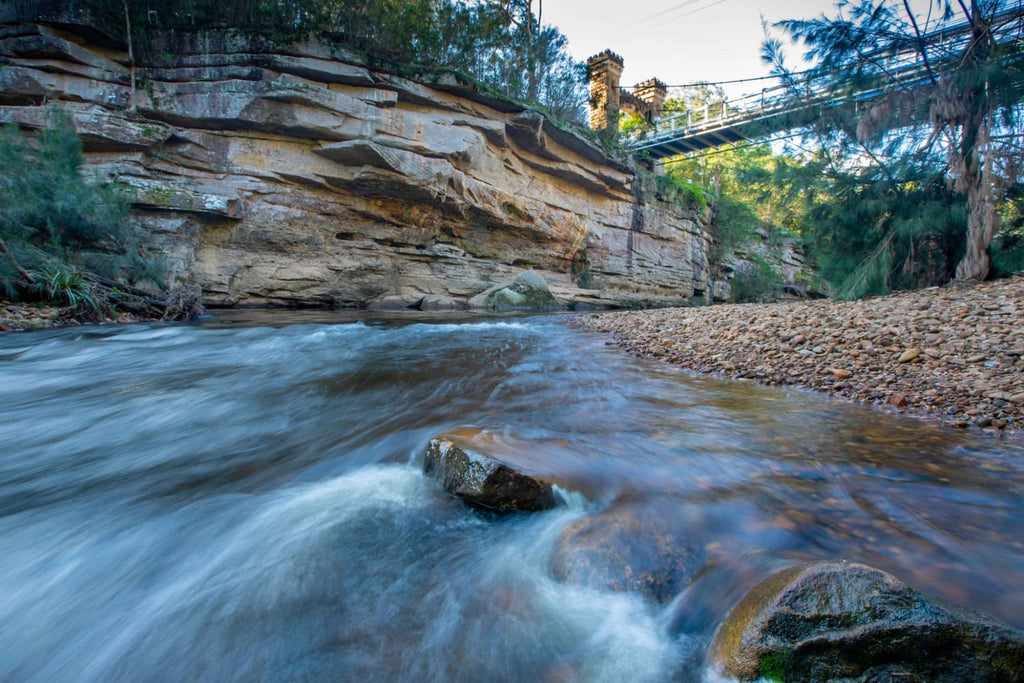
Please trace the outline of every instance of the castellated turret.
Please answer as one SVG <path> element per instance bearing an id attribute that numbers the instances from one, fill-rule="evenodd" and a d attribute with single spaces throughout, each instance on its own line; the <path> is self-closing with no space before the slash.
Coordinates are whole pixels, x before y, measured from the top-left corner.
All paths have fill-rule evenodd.
<path id="1" fill-rule="evenodd" d="M 590 86 L 590 113 L 589 118 L 590 128 L 613 136 L 618 131 L 618 119 L 620 108 L 620 80 L 624 63 L 622 57 L 608 49 L 587 59 L 588 74 Z"/>

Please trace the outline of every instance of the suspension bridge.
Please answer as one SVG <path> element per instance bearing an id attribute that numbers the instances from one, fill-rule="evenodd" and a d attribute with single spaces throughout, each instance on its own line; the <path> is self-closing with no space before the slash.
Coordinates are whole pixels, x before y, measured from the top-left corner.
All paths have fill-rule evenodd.
<path id="1" fill-rule="evenodd" d="M 928 64 L 948 63 L 950 57 L 964 53 L 972 36 L 971 24 L 965 22 L 922 35 L 916 42 L 897 52 L 880 51 L 863 55 L 861 60 L 882 63 L 878 77 L 873 83 L 838 93 L 814 74 L 732 100 L 706 104 L 703 108 L 679 112 L 653 119 L 651 126 L 637 134 L 627 144 L 630 150 L 656 161 L 676 156 L 701 152 L 724 145 L 763 139 L 779 133 L 807 127 L 830 110 L 869 108 L 895 87 L 908 93 L 931 82 L 936 76 Z M 996 15 L 992 22 L 993 37 L 998 44 L 1016 44 L 1018 48 L 1024 47 L 1024 9 L 1019 6 Z M 1018 64 L 1024 60 L 1019 49 L 1011 52 Z M 922 49 L 930 57 L 927 65 L 920 57 Z M 1024 83 L 1015 83 L 1019 90 Z"/>

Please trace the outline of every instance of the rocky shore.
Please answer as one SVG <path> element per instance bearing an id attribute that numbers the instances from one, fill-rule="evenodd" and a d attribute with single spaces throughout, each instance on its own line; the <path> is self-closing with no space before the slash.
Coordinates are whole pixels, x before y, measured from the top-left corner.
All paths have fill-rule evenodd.
<path id="1" fill-rule="evenodd" d="M 102 324 L 127 323 L 139 322 L 148 319 L 129 313 L 121 313 L 114 317 L 108 317 L 98 321 L 92 320 L 78 320 L 72 307 L 61 307 L 33 304 L 17 304 L 7 301 L 0 300 L 0 333 L 14 331 L 24 331 L 66 326 L 75 326 L 91 322 Z"/>
<path id="2" fill-rule="evenodd" d="M 956 284 L 851 302 L 821 300 L 768 304 L 743 304 L 580 315 L 572 320 L 576 326 L 612 335 L 618 345 L 637 356 L 658 358 L 690 370 L 752 380 L 771 385 L 797 385 L 824 391 L 836 397 L 940 421 L 959 428 L 976 427 L 995 434 L 1024 434 L 1024 275 L 970 286 Z"/>

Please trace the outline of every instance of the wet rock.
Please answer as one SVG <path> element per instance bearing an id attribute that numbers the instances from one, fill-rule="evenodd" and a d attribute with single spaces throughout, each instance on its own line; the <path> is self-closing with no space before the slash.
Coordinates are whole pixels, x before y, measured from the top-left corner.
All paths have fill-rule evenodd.
<path id="1" fill-rule="evenodd" d="M 525 310 L 538 311 L 559 309 L 560 305 L 551 292 L 549 285 L 537 271 L 527 270 L 519 273 L 510 284 L 493 287 L 470 299 L 469 304 L 470 308 L 504 311 L 511 310 Z"/>
<path id="2" fill-rule="evenodd" d="M 736 605 L 716 631 L 709 653 L 709 662 L 719 673 L 747 681 L 761 677 L 777 680 L 846 680 L 869 681 L 907 680 L 992 682 L 1018 680 L 1024 675 L 1024 634 L 983 615 L 952 605 L 930 601 L 895 577 L 866 565 L 836 561 L 808 563 L 779 572 L 760 583 Z"/>
<path id="3" fill-rule="evenodd" d="M 367 307 L 371 310 L 404 310 L 413 308 L 419 305 L 421 298 L 404 295 L 390 295 L 381 298 L 370 303 Z"/>
<path id="4" fill-rule="evenodd" d="M 905 408 L 908 404 L 906 397 L 902 394 L 894 394 L 887 399 L 887 404 L 900 408 Z"/>
<path id="5" fill-rule="evenodd" d="M 441 481 L 445 490 L 473 506 L 504 513 L 522 511 L 539 511 L 554 507 L 556 503 L 551 484 L 517 470 L 509 464 L 474 449 L 472 442 L 457 435 L 446 435 L 431 439 L 425 451 L 424 473 Z"/>
<path id="6" fill-rule="evenodd" d="M 617 505 L 604 512 L 577 520 L 563 530 L 554 548 L 550 564 L 553 575 L 559 580 L 617 592 L 636 591 L 657 602 L 667 602 L 688 584 L 703 563 L 704 555 L 703 548 L 689 520 L 677 513 L 677 508 L 650 502 Z"/>
<path id="7" fill-rule="evenodd" d="M 450 297 L 439 295 L 426 295 L 419 304 L 422 311 L 450 311 L 463 309 L 464 305 Z"/>

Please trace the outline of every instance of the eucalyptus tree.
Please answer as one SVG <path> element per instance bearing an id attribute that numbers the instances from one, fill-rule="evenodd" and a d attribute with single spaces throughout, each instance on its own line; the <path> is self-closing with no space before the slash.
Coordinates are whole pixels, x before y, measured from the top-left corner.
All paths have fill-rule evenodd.
<path id="1" fill-rule="evenodd" d="M 915 11 L 908 0 L 840 0 L 836 15 L 776 24 L 806 46 L 811 69 L 797 74 L 787 67 L 779 40 L 767 40 L 763 55 L 796 97 L 834 101 L 838 97 L 846 106 L 824 106 L 814 131 L 837 171 L 848 172 L 853 164 L 871 164 L 879 168 L 879 181 L 896 187 L 908 167 L 916 177 L 923 168 L 934 167 L 949 188 L 967 198 L 966 245 L 954 274 L 961 281 L 985 279 L 990 269 L 988 249 L 999 226 L 999 208 L 1007 190 L 1021 180 L 1021 141 L 1024 125 L 1020 102 L 1024 97 L 1024 57 L 1020 42 L 1022 14 L 1021 3 L 1002 0 L 928 0 L 926 12 Z"/>

